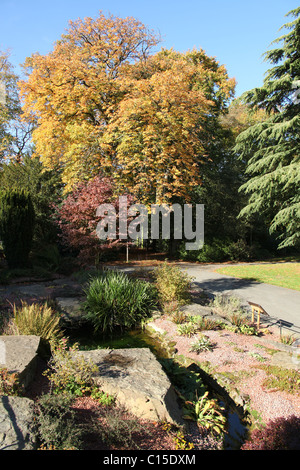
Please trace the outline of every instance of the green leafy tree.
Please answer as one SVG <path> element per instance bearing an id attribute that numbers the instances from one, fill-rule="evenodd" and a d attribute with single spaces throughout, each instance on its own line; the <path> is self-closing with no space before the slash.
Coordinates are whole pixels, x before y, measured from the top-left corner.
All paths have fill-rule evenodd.
<path id="1" fill-rule="evenodd" d="M 33 123 L 27 123 L 22 120 L 22 112 L 21 103 L 19 98 L 18 81 L 18 77 L 15 73 L 12 65 L 9 60 L 9 52 L 0 52 L 0 161 L 14 160 L 21 161 L 23 155 L 30 147 L 31 132 L 33 128 Z"/>
<path id="2" fill-rule="evenodd" d="M 242 97 L 243 101 L 254 109 L 264 109 L 267 114 L 267 119 L 257 123 L 242 132 L 237 138 L 235 149 L 242 159 L 247 159 L 247 173 L 250 179 L 240 187 L 250 197 L 247 204 L 239 215 L 248 217 L 254 214 L 264 215 L 269 224 L 270 233 L 276 234 L 279 241 L 279 248 L 290 247 L 298 247 L 300 242 L 300 102 L 298 94 L 300 87 L 300 7 L 286 14 L 294 17 L 293 21 L 284 25 L 288 32 L 274 41 L 279 47 L 265 53 L 265 58 L 274 65 L 267 73 L 262 87 L 246 92 Z"/>

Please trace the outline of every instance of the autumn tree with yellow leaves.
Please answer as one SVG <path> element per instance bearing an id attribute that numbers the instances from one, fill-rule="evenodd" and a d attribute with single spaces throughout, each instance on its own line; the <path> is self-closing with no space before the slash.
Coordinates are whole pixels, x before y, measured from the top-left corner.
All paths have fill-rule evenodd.
<path id="1" fill-rule="evenodd" d="M 26 60 L 25 67 L 28 78 L 20 83 L 23 109 L 27 120 L 37 124 L 32 136 L 36 153 L 47 168 L 52 168 L 59 163 L 67 191 L 72 190 L 79 182 L 91 179 L 100 173 L 113 177 L 118 190 L 133 193 L 141 203 L 168 202 L 175 196 L 188 198 L 189 188 L 201 182 L 201 166 L 206 158 L 205 145 L 213 138 L 211 121 L 225 109 L 229 99 L 233 94 L 235 82 L 227 76 L 226 69 L 202 50 L 197 50 L 181 53 L 170 50 L 153 51 L 160 39 L 136 19 L 128 18 L 105 17 L 101 12 L 96 19 L 87 18 L 70 22 L 69 28 L 48 55 L 35 54 Z"/>

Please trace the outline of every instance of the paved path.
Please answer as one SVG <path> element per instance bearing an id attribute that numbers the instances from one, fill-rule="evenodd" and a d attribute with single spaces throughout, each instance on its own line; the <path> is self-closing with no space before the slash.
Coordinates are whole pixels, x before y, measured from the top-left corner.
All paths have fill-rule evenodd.
<path id="1" fill-rule="evenodd" d="M 222 293 L 231 294 L 242 299 L 247 302 L 250 301 L 260 304 L 266 311 L 269 315 L 278 319 L 282 319 L 292 323 L 300 328 L 300 292 L 295 290 L 275 286 L 244 279 L 239 279 L 214 272 L 219 266 L 205 265 L 207 266 L 184 263 L 180 263 L 180 267 L 186 271 L 189 275 L 194 277 L 194 282 L 207 291 L 214 294 Z"/>

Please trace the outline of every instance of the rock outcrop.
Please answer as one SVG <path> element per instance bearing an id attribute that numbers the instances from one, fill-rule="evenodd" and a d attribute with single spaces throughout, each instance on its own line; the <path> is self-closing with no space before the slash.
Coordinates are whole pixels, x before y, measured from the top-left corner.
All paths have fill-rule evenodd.
<path id="1" fill-rule="evenodd" d="M 78 351 L 74 354 L 81 354 L 86 361 L 90 361 L 98 366 L 98 373 L 95 377 L 95 381 L 103 391 L 116 396 L 117 401 L 138 417 L 144 419 L 156 421 L 167 421 L 172 423 L 181 424 L 182 420 L 179 406 L 177 402 L 177 396 L 173 387 L 164 371 L 152 352 L 147 348 L 133 348 L 131 349 L 121 349 L 109 350 L 109 349 L 86 351 Z"/>

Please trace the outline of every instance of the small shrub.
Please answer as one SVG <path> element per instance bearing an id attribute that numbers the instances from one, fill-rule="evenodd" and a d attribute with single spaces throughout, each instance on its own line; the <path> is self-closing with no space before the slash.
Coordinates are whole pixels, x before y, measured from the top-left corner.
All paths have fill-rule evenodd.
<path id="1" fill-rule="evenodd" d="M 239 333 L 251 336 L 259 336 L 260 333 L 256 326 L 250 323 L 248 324 L 241 325 L 241 326 L 238 331 Z"/>
<path id="2" fill-rule="evenodd" d="M 186 437 L 183 433 L 182 431 L 177 431 L 177 432 L 174 437 L 175 447 L 176 450 L 190 450 L 194 449 L 194 444 L 188 441 Z"/>
<path id="3" fill-rule="evenodd" d="M 199 315 L 195 315 L 197 316 L 190 316 L 188 319 L 196 326 L 197 330 L 201 331 L 210 330 L 215 330 L 224 328 L 224 323 L 220 322 L 222 321 L 218 321 Z"/>
<path id="4" fill-rule="evenodd" d="M 115 403 L 116 399 L 116 397 L 105 392 L 101 390 L 97 387 L 93 387 L 91 391 L 91 397 L 96 400 L 102 405 L 106 406 L 110 406 Z"/>
<path id="5" fill-rule="evenodd" d="M 6 368 L 0 368 L 0 395 L 18 395 L 20 391 L 20 389 L 17 375 L 16 373 L 12 373 Z"/>
<path id="6" fill-rule="evenodd" d="M 209 338 L 205 335 L 200 335 L 197 340 L 193 343 L 192 344 L 190 348 L 190 352 L 195 352 L 198 354 L 205 351 L 210 351 L 214 349 L 215 348 L 215 344 L 211 342 Z"/>
<path id="7" fill-rule="evenodd" d="M 255 430 L 250 434 L 250 439 L 245 442 L 241 448 L 241 450 L 300 450 L 300 418 L 293 415 L 286 418 L 278 418 L 269 422 L 264 428 Z"/>
<path id="8" fill-rule="evenodd" d="M 159 298 L 162 305 L 163 305 L 169 302 L 177 302 L 179 306 L 183 305 L 189 302 L 190 298 L 190 293 L 191 283 L 192 279 L 185 273 L 181 271 L 179 267 L 170 265 L 164 263 L 156 269 L 154 274 L 156 282 L 156 286 L 159 294 Z"/>
<path id="9" fill-rule="evenodd" d="M 35 335 L 39 336 L 43 339 L 51 342 L 55 342 L 62 338 L 63 333 L 60 327 L 60 316 L 50 307 L 46 304 L 42 305 L 35 303 L 30 305 L 23 301 L 21 307 L 14 306 L 14 314 L 12 322 L 16 327 L 17 330 L 17 334 L 24 335 Z"/>
<path id="10" fill-rule="evenodd" d="M 208 262 L 219 262 L 224 261 L 227 257 L 225 250 L 226 250 L 226 242 L 225 242 L 221 240 L 215 239 L 205 244 L 204 244 L 203 248 L 200 250 L 198 255 L 197 256 L 197 260 L 204 263 Z"/>
<path id="11" fill-rule="evenodd" d="M 239 328 L 240 328 L 248 323 L 248 321 L 247 319 L 242 313 L 238 312 L 233 312 L 232 314 L 228 314 L 228 316 L 227 317 L 232 324 L 233 325 Z"/>
<path id="12" fill-rule="evenodd" d="M 130 328 L 137 324 L 141 323 L 144 319 L 150 315 L 157 305 L 157 291 L 153 285 L 145 281 L 131 279 L 122 272 L 109 270 L 96 278 L 92 279 L 85 290 L 86 298 L 85 307 L 87 320 L 93 324 L 95 331 L 99 330 L 105 332 L 109 330 L 111 331 L 117 327 L 126 328 Z"/>
<path id="13" fill-rule="evenodd" d="M 73 401 L 73 397 L 66 395 L 56 395 L 46 394 L 41 396 L 36 405 L 36 422 L 41 443 L 41 448 L 48 450 L 75 450 L 80 449 L 81 441 L 81 428 L 76 424 L 75 413 L 71 408 Z"/>
<path id="14" fill-rule="evenodd" d="M 223 294 L 217 294 L 211 304 L 212 309 L 219 313 L 227 318 L 230 315 L 244 315 L 244 311 L 241 302 L 237 297 L 225 295 Z"/>
<path id="15" fill-rule="evenodd" d="M 163 313 L 168 316 L 172 316 L 174 314 L 179 311 L 180 306 L 179 306 L 177 301 L 175 300 L 176 301 L 165 302 L 163 305 Z"/>
<path id="16" fill-rule="evenodd" d="M 52 357 L 49 363 L 50 368 L 45 373 L 49 380 L 54 394 L 67 394 L 81 396 L 91 392 L 94 387 L 93 375 L 98 372 L 97 366 L 91 362 L 84 359 L 80 354 L 75 354 L 78 350 L 78 345 L 74 345 L 73 347 L 67 348 L 66 339 L 62 339 L 57 347 L 53 350 Z"/>
<path id="17" fill-rule="evenodd" d="M 254 255 L 254 249 L 248 245 L 247 244 L 244 240 L 240 239 L 239 240 L 235 242 L 231 242 L 224 250 L 228 258 L 233 261 L 242 261 L 247 260 L 245 261 L 252 259 Z"/>

